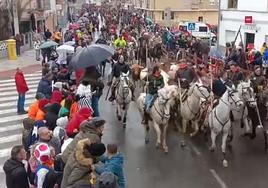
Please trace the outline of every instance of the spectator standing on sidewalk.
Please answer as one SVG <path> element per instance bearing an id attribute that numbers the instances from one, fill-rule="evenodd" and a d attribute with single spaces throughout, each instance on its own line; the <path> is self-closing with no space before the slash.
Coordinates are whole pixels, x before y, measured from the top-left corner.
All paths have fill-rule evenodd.
<path id="1" fill-rule="evenodd" d="M 40 50 L 41 41 L 39 37 L 36 37 L 34 44 L 34 48 L 36 53 L 36 61 L 40 61 L 41 48 Z"/>
<path id="2" fill-rule="evenodd" d="M 18 94 L 17 113 L 20 114 L 25 114 L 28 112 L 24 110 L 25 97 L 25 93 L 29 90 L 27 84 L 25 80 L 24 75 L 21 69 L 19 68 L 17 68 L 17 73 L 16 71 L 15 78 L 16 86 Z"/>
<path id="3" fill-rule="evenodd" d="M 19 34 L 16 34 L 15 38 L 16 42 L 16 48 L 17 56 L 20 56 L 21 54 L 21 49 L 20 49 L 23 44 L 21 43 L 23 43 L 22 38 L 23 37 Z"/>
<path id="4" fill-rule="evenodd" d="M 26 152 L 23 146 L 22 145 L 20 146 L 14 146 L 11 151 L 11 158 L 6 161 L 3 168 L 6 175 L 6 184 L 7 188 L 29 188 L 29 186 L 27 174 L 24 163 L 21 161 L 26 160 Z"/>

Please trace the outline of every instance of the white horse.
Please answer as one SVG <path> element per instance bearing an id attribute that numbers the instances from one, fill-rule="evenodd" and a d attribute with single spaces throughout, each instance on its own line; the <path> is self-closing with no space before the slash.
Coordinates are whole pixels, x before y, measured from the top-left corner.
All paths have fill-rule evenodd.
<path id="1" fill-rule="evenodd" d="M 150 120 L 153 124 L 153 126 L 156 132 L 157 137 L 156 146 L 157 148 L 161 146 L 161 143 L 165 153 L 168 153 L 168 147 L 166 141 L 166 134 L 170 117 L 170 109 L 175 103 L 175 99 L 178 95 L 178 90 L 177 86 L 173 85 L 170 86 L 166 86 L 158 91 L 158 96 L 150 110 L 150 113 L 149 113 L 151 120 Z M 142 92 L 137 100 L 138 107 L 142 117 L 143 115 L 144 117 L 144 112 L 145 100 L 146 94 Z M 145 126 L 145 143 L 149 143 L 149 128 L 150 130 L 149 124 Z"/>
<path id="2" fill-rule="evenodd" d="M 187 125 L 191 120 L 191 122 L 194 127 L 194 132 L 190 134 L 191 137 L 195 136 L 198 133 L 199 129 L 199 125 L 198 125 L 201 109 L 201 101 L 208 101 L 209 97 L 210 97 L 210 93 L 207 87 L 202 84 L 198 83 L 193 83 L 193 84 L 189 89 L 187 94 L 187 98 L 183 101 L 181 101 L 181 105 L 179 105 L 179 107 L 178 111 L 180 112 L 182 119 L 182 132 L 185 134 L 187 130 Z M 183 139 L 181 143 L 184 147 L 184 143 Z"/>
<path id="3" fill-rule="evenodd" d="M 212 109 L 209 113 L 208 120 L 211 131 L 211 136 L 212 144 L 210 148 L 211 151 L 214 151 L 216 147 L 216 139 L 217 135 L 221 132 L 223 133 L 222 138 L 222 146 L 221 146 L 223 157 L 223 166 L 226 167 L 228 166 L 228 162 L 225 157 L 226 151 L 226 144 L 228 135 L 231 128 L 231 124 L 230 115 L 232 109 L 239 109 L 243 105 L 243 101 L 241 100 L 238 92 L 228 88 L 221 98 L 219 100 L 219 104 Z"/>
<path id="4" fill-rule="evenodd" d="M 116 89 L 116 101 L 117 105 L 116 110 L 116 114 L 119 121 L 121 121 L 123 116 L 123 126 L 125 129 L 126 125 L 127 111 L 128 111 L 130 102 L 131 102 L 132 97 L 132 93 L 129 85 L 130 81 L 128 75 L 129 77 L 129 73 L 126 74 L 122 73 L 120 77 L 119 83 L 117 88 Z"/>
<path id="5" fill-rule="evenodd" d="M 234 119 L 234 122 L 238 122 L 240 126 L 242 122 L 245 127 L 245 133 L 250 133 L 251 129 L 248 118 L 248 110 L 247 105 L 249 105 L 251 107 L 256 107 L 257 103 L 255 99 L 255 96 L 253 88 L 251 86 L 251 81 L 249 80 L 247 81 L 241 81 L 237 86 L 237 90 L 239 94 L 241 100 L 243 100 L 243 106 L 238 110 L 233 109 L 232 111 Z"/>

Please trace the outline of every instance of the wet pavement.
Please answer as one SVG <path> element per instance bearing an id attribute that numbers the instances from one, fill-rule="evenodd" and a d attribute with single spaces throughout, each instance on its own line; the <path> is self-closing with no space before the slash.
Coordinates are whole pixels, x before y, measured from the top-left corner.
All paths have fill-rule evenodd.
<path id="1" fill-rule="evenodd" d="M 104 135 L 103 140 L 106 144 L 111 143 L 115 143 L 119 144 L 121 152 L 125 155 L 125 169 L 128 188 L 146 188 L 150 187 L 159 188 L 225 188 L 266 188 L 268 185 L 268 181 L 266 177 L 268 177 L 268 156 L 264 151 L 264 144 L 263 137 L 260 130 L 255 141 L 241 136 L 242 132 L 239 127 L 235 127 L 235 135 L 231 148 L 227 150 L 227 157 L 229 164 L 229 168 L 223 168 L 221 160 L 221 151 L 220 147 L 221 135 L 218 139 L 217 150 L 213 153 L 208 150 L 210 144 L 204 140 L 203 135 L 199 135 L 193 139 L 187 138 L 187 145 L 184 149 L 180 145 L 180 134 L 176 132 L 170 126 L 168 134 L 168 140 L 169 152 L 167 155 L 160 149 L 155 149 L 155 143 L 156 137 L 153 129 L 151 129 L 150 142 L 146 145 L 144 141 L 144 130 L 141 124 L 141 118 L 135 102 L 132 102 L 128 115 L 127 128 L 124 130 L 121 122 L 116 119 L 115 110 L 115 106 L 102 98 L 100 102 L 100 108 L 102 116 L 108 121 Z"/>

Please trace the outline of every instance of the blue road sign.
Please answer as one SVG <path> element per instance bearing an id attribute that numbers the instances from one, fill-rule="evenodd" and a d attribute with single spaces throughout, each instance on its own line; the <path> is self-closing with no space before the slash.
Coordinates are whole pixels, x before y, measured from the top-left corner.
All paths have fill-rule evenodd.
<path id="1" fill-rule="evenodd" d="M 189 22 L 188 25 L 188 30 L 195 30 L 195 23 Z"/>

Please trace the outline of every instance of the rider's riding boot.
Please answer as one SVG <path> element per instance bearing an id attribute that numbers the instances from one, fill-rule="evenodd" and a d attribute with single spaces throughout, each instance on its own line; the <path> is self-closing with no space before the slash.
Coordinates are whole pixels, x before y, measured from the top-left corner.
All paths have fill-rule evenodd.
<path id="1" fill-rule="evenodd" d="M 149 124 L 148 123 L 148 118 L 149 120 L 148 114 L 145 110 L 144 112 L 144 115 L 141 123 L 145 125 Z"/>
<path id="2" fill-rule="evenodd" d="M 112 87 L 111 90 L 111 95 L 108 100 L 111 102 L 113 102 L 115 99 L 115 87 Z"/>

